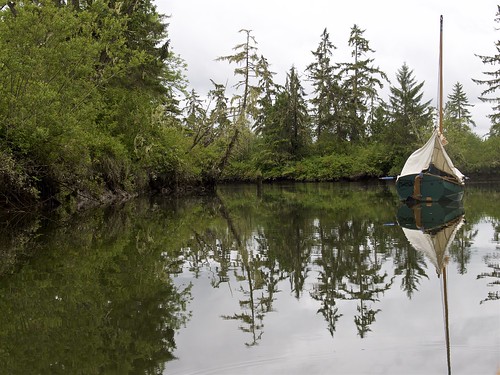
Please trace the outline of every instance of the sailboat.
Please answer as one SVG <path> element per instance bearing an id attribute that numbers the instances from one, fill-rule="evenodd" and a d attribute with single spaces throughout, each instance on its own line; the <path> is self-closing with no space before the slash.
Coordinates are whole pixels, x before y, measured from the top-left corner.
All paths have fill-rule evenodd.
<path id="1" fill-rule="evenodd" d="M 426 258 L 434 265 L 437 276 L 441 279 L 442 283 L 446 352 L 448 375 L 451 375 L 451 352 L 449 322 L 448 297 L 447 282 L 447 265 L 449 258 L 449 248 L 454 239 L 456 234 L 464 223 L 464 211 L 462 202 L 452 201 L 445 204 L 441 202 L 424 203 L 420 202 L 411 206 L 405 205 L 401 206 L 397 214 L 398 222 L 409 242 L 416 251 L 423 253 Z"/>
<path id="2" fill-rule="evenodd" d="M 410 156 L 407 160 L 400 174 L 396 180 L 396 190 L 401 201 L 415 201 L 434 202 L 446 200 L 451 201 L 460 201 L 463 196 L 465 181 L 465 177 L 453 164 L 444 147 L 447 143 L 443 134 L 443 97 L 442 60 L 443 28 L 443 18 L 441 15 L 440 22 L 439 78 L 439 108 L 438 125 L 425 145 L 414 152 Z"/>

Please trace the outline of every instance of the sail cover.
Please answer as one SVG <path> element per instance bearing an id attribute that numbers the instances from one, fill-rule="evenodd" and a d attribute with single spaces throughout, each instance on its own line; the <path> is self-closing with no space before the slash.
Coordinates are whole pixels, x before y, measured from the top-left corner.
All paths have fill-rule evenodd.
<path id="1" fill-rule="evenodd" d="M 454 166 L 451 160 L 445 150 L 437 129 L 436 129 L 425 145 L 411 154 L 407 160 L 401 172 L 400 176 L 415 174 L 417 174 L 429 168 L 431 163 L 437 168 L 442 171 L 457 178 L 458 182 L 464 183 L 464 175 L 456 168 Z"/>
<path id="2" fill-rule="evenodd" d="M 436 233 L 431 233 L 416 229 L 402 228 L 406 237 L 412 246 L 418 251 L 424 254 L 432 263 L 435 266 L 437 274 L 440 275 L 442 270 L 445 265 L 449 248 L 454 239 L 457 232 L 464 222 L 463 214 L 459 218 L 448 223 L 440 230 Z"/>

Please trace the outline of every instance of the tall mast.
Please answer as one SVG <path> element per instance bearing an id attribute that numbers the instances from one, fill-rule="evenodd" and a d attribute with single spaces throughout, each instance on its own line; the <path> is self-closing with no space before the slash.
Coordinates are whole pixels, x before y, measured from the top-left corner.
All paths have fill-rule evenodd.
<path id="1" fill-rule="evenodd" d="M 438 103 L 439 111 L 439 131 L 442 135 L 443 131 L 443 75 L 442 71 L 443 59 L 443 17 L 441 14 L 440 19 L 440 35 L 439 58 L 439 105 Z"/>

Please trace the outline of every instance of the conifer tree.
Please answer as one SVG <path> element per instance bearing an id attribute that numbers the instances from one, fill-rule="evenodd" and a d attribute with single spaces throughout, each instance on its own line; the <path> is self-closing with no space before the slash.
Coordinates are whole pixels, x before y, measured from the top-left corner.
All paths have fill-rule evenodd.
<path id="1" fill-rule="evenodd" d="M 391 121 L 387 135 L 388 137 L 387 142 L 395 145 L 405 145 L 412 149 L 414 148 L 414 141 L 418 144 L 422 143 L 424 133 L 430 129 L 432 124 L 432 109 L 430 105 L 431 101 L 422 102 L 423 94 L 422 89 L 424 82 L 417 83 L 412 71 L 405 62 L 396 75 L 399 86 L 390 86 L 389 110 Z"/>
<path id="2" fill-rule="evenodd" d="M 202 101 L 199 96 L 193 88 L 186 98 L 186 106 L 184 110 L 187 116 L 184 119 L 184 123 L 185 127 L 192 136 L 193 140 L 192 148 L 203 138 L 206 131 L 206 118 L 207 116 Z"/>
<path id="3" fill-rule="evenodd" d="M 237 45 L 233 48 L 236 54 L 219 57 L 215 60 L 220 61 L 227 61 L 238 65 L 234 70 L 235 76 L 241 77 L 239 81 L 234 86 L 236 90 L 242 89 L 243 93 L 237 92 L 231 100 L 232 104 L 236 104 L 233 125 L 232 134 L 224 152 L 216 168 L 216 177 L 218 178 L 222 173 L 237 143 L 242 130 L 250 128 L 256 112 L 256 107 L 257 99 L 260 93 L 260 88 L 252 81 L 256 79 L 257 74 L 256 71 L 259 59 L 257 52 L 257 43 L 250 30 L 242 29 L 238 32 L 245 33 L 245 42 Z"/>
<path id="4" fill-rule="evenodd" d="M 209 118 L 209 122 L 213 130 L 213 134 L 216 138 L 220 136 L 225 132 L 230 125 L 230 116 L 228 99 L 225 94 L 226 88 L 224 85 L 215 83 L 214 81 L 211 81 L 214 87 L 208 94 L 210 100 L 215 102 L 213 108 L 210 112 Z"/>
<path id="5" fill-rule="evenodd" d="M 387 81 L 387 75 L 378 68 L 373 66 L 373 59 L 366 56 L 375 51 L 370 48 L 368 40 L 363 35 L 365 31 L 354 25 L 351 30 L 348 43 L 352 50 L 351 55 L 354 61 L 349 63 L 342 64 L 343 82 L 343 88 L 345 96 L 344 106 L 346 115 L 345 126 L 346 126 L 349 140 L 354 141 L 360 140 L 366 136 L 367 124 L 367 116 L 371 111 L 371 106 L 375 104 L 378 96 L 377 89 L 383 87 L 383 80 Z"/>
<path id="6" fill-rule="evenodd" d="M 285 126 L 288 130 L 290 142 L 290 151 L 292 156 L 296 158 L 302 156 L 306 146 L 310 141 L 310 121 L 308 113 L 308 109 L 306 101 L 304 97 L 305 93 L 296 70 L 293 66 L 287 76 L 287 80 L 285 88 L 288 95 L 288 102 L 287 111 L 285 115 Z"/>
<path id="7" fill-rule="evenodd" d="M 280 88 L 277 93 L 275 101 L 268 117 L 268 122 L 262 133 L 266 144 L 272 154 L 270 156 L 274 162 L 281 162 L 292 159 L 296 159 L 303 155 L 304 150 L 310 142 L 310 122 L 306 100 L 304 99 L 305 94 L 295 67 L 292 67 L 287 75 L 285 87 Z"/>
<path id="8" fill-rule="evenodd" d="M 234 86 L 236 90 L 242 90 L 242 93 L 237 93 L 231 101 L 237 102 L 237 115 L 246 117 L 248 111 L 252 112 L 253 106 L 255 106 L 256 95 L 260 90 L 253 80 L 258 76 L 256 72 L 259 60 L 257 44 L 255 37 L 251 34 L 252 30 L 242 29 L 238 32 L 245 34 L 245 42 L 237 45 L 233 48 L 236 54 L 219 57 L 215 60 L 220 61 L 226 61 L 230 63 L 234 63 L 238 66 L 234 70 L 234 75 L 241 78 Z"/>
<path id="9" fill-rule="evenodd" d="M 338 106 L 335 105 L 340 96 L 340 88 L 338 84 L 338 77 L 335 73 L 335 67 L 331 61 L 333 50 L 336 48 L 330 40 L 329 34 L 325 28 L 321 36 L 321 40 L 316 51 L 311 52 L 315 58 L 314 62 L 307 66 L 308 77 L 313 87 L 313 98 L 309 100 L 313 108 L 313 116 L 315 128 L 315 136 L 317 140 L 321 140 L 322 134 L 326 131 L 334 132 L 333 126 L 335 111 Z"/>
<path id="10" fill-rule="evenodd" d="M 463 90 L 463 86 L 458 82 L 453 86 L 453 92 L 448 97 L 449 101 L 446 103 L 444 113 L 446 120 L 459 131 L 464 130 L 471 130 L 469 126 L 476 126 L 473 120 L 470 112 L 468 108 L 474 106 L 469 103 L 466 95 Z"/>
<path id="11" fill-rule="evenodd" d="M 492 103 L 493 112 L 488 116 L 492 123 L 490 130 L 490 135 L 500 136 L 500 97 L 491 96 L 497 91 L 500 86 L 500 67 L 499 69 L 482 72 L 488 77 L 484 79 L 473 79 L 474 82 L 481 85 L 486 86 L 486 88 L 482 93 L 479 99 L 484 102 Z M 491 56 L 477 55 L 485 65 L 490 65 L 495 66 L 500 65 L 500 40 L 495 42 L 495 46 L 498 54 Z M 495 22 L 500 23 L 500 5 L 497 5 L 497 10 Z"/>
<path id="12" fill-rule="evenodd" d="M 270 71 L 268 60 L 263 56 L 261 56 L 256 67 L 256 74 L 259 79 L 258 85 L 260 92 L 256 105 L 256 110 L 254 114 L 255 122 L 253 129 L 258 134 L 262 133 L 268 122 L 268 118 L 278 91 L 278 87 L 273 80 L 275 73 Z"/>

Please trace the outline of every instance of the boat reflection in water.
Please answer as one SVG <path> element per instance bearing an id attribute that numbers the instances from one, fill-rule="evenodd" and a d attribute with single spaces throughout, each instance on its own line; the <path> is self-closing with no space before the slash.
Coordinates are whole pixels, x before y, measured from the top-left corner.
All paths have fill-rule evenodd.
<path id="1" fill-rule="evenodd" d="M 441 203 L 439 202 L 425 203 L 419 203 L 412 205 L 405 204 L 399 208 L 397 215 L 398 223 L 401 226 L 406 237 L 415 250 L 422 253 L 431 261 L 435 268 L 437 275 L 441 280 L 444 314 L 445 335 L 447 359 L 448 374 L 451 374 L 450 337 L 449 333 L 448 314 L 447 278 L 446 269 L 449 258 L 449 248 L 454 239 L 457 232 L 464 223 L 464 209 L 461 201 Z"/>

